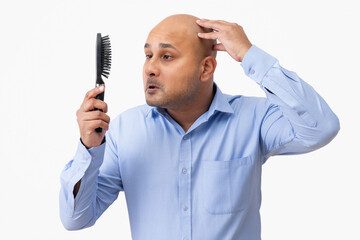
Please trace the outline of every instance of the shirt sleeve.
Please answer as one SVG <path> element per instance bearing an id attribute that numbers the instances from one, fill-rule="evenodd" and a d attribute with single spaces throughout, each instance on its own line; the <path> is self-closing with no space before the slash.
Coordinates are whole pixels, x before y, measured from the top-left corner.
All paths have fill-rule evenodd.
<path id="1" fill-rule="evenodd" d="M 296 73 L 281 67 L 277 59 L 273 57 L 256 46 L 252 46 L 245 55 L 242 64 L 245 74 L 255 81 L 266 92 L 268 107 L 263 119 L 260 131 L 262 146 L 262 150 L 264 154 L 264 163 L 271 155 L 288 154 L 298 154 L 313 151 L 329 143 L 336 135 L 340 128 L 339 120 L 321 96 L 308 84 L 301 79 Z"/>
<path id="2" fill-rule="evenodd" d="M 61 186 L 59 202 L 60 206 L 60 218 L 65 228 L 69 230 L 77 230 L 92 226 L 105 210 L 115 201 L 118 196 L 119 191 L 123 190 L 115 144 L 108 130 L 106 134 L 106 142 L 97 147 L 88 149 L 79 141 L 77 150 L 73 159 L 66 165 L 61 174 Z M 73 190 L 75 185 L 81 179 L 80 189 L 74 199 Z"/>

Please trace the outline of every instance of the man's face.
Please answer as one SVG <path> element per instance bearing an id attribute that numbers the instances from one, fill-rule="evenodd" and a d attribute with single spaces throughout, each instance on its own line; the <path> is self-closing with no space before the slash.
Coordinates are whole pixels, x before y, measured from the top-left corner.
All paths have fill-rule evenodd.
<path id="1" fill-rule="evenodd" d="M 154 28 L 150 33 L 144 47 L 146 58 L 143 68 L 143 81 L 146 101 L 148 105 L 175 109 L 183 107 L 187 104 L 191 104 L 192 99 L 198 90 L 199 86 L 199 65 L 200 61 L 196 51 L 197 45 L 197 35 L 191 32 L 186 28 L 178 28 L 168 24 L 164 24 Z"/>

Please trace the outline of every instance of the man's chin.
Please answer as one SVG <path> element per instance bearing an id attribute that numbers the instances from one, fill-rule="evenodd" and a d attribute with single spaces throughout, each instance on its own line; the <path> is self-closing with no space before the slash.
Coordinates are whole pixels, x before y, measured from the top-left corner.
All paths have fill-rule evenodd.
<path id="1" fill-rule="evenodd" d="M 148 105 L 154 107 L 161 107 L 161 108 L 165 107 L 165 104 L 163 102 L 157 101 L 146 99 L 147 106 Z"/>

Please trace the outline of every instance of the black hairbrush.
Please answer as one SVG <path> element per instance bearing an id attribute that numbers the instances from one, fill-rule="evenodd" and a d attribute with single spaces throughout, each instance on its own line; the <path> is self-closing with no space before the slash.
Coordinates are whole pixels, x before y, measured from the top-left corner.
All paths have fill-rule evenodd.
<path id="1" fill-rule="evenodd" d="M 101 33 L 97 33 L 96 46 L 96 87 L 98 87 L 102 85 L 105 86 L 105 84 L 101 76 L 108 78 L 109 74 L 110 74 L 111 62 L 111 49 L 110 40 L 108 35 L 103 37 L 101 37 Z M 104 101 L 104 91 L 96 96 L 96 99 L 100 99 L 100 100 Z M 98 132 L 102 132 L 102 128 L 96 128 L 95 131 Z M 98 110 L 102 111 L 101 109 L 96 109 L 94 110 Z"/>

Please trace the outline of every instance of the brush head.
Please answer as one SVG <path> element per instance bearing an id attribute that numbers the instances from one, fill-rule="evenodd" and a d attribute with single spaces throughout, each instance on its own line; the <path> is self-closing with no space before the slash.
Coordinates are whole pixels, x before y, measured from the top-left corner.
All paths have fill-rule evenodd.
<path id="1" fill-rule="evenodd" d="M 109 74 L 110 74 L 111 64 L 111 47 L 110 40 L 108 35 L 103 37 L 101 37 L 101 33 L 97 33 L 96 48 L 96 67 L 97 79 L 101 79 L 101 76 L 108 78 Z"/>

